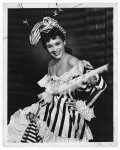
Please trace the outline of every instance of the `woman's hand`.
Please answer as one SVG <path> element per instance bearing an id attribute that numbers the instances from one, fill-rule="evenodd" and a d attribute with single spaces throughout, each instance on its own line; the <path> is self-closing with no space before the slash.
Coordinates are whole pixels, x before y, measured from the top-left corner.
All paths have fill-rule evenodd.
<path id="1" fill-rule="evenodd" d="M 89 86 L 94 86 L 97 82 L 97 77 L 95 76 L 91 76 L 93 77 L 90 77 L 82 82 L 84 83 L 82 84 L 87 84 Z"/>

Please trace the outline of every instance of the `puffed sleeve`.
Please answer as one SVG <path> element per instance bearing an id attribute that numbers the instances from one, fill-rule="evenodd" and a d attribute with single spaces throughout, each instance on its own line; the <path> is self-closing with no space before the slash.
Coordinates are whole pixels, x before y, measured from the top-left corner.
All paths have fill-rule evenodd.
<path id="1" fill-rule="evenodd" d="M 89 83 L 88 81 L 88 86 L 91 87 L 91 91 L 89 97 L 87 98 L 86 105 L 89 105 L 87 106 L 91 107 L 95 104 L 94 103 L 101 93 L 106 89 L 107 85 L 102 76 L 98 74 L 95 74 L 92 78 L 91 76 Z M 88 61 L 83 60 L 85 61 L 83 61 L 84 67 L 84 73 L 87 73 L 95 69 L 93 67 Z"/>

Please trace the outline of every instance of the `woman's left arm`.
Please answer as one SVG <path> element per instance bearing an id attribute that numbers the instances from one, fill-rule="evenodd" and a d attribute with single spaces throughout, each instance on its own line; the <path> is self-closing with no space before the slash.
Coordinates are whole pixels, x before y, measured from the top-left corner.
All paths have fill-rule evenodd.
<path id="1" fill-rule="evenodd" d="M 107 86 L 104 80 L 101 75 L 96 74 L 92 77 L 88 78 L 88 80 L 83 84 L 85 84 L 85 88 L 83 90 L 87 93 L 85 94 L 90 93 L 88 97 L 85 99 L 80 99 L 80 98 L 76 100 L 74 99 L 70 99 L 69 103 L 68 101 L 67 103 L 70 107 L 71 105 L 71 110 L 76 110 L 80 113 L 83 118 L 89 121 L 91 121 L 91 119 L 95 117 L 94 112 L 94 107 L 93 107 L 95 102 L 101 93 L 105 90 Z M 85 74 L 93 70 L 94 70 L 94 69 L 90 63 L 86 61 L 83 61 L 83 67 L 84 65 L 83 74 Z"/>
<path id="2" fill-rule="evenodd" d="M 101 93 L 106 89 L 107 85 L 102 76 L 98 74 L 93 75 L 95 76 L 90 77 L 87 81 L 87 87 L 92 89 L 90 94 L 87 100 L 86 101 L 86 105 L 90 107 L 93 107 L 94 103 Z M 95 69 L 93 67 L 88 61 L 83 61 L 84 67 L 84 73 L 87 73 Z"/>

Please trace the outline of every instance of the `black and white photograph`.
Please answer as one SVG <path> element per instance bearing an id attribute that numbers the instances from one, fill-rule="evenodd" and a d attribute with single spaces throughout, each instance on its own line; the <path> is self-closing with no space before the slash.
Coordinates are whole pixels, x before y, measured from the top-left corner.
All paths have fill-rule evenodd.
<path id="1" fill-rule="evenodd" d="M 6 81 L 4 95 L 4 116 L 3 121 L 4 127 L 3 144 L 11 146 L 17 145 L 21 146 L 37 144 L 39 146 L 50 144 L 67 145 L 71 144 L 81 146 L 82 144 L 87 145 L 99 146 L 110 145 L 117 146 L 117 96 L 116 91 L 117 84 L 115 78 L 117 48 L 116 49 L 117 34 L 115 34 L 116 28 L 115 20 L 117 19 L 117 4 L 113 3 L 103 4 L 63 3 L 42 3 L 36 4 L 18 3 L 10 4 L 4 4 L 4 60 L 6 68 L 5 79 Z"/>

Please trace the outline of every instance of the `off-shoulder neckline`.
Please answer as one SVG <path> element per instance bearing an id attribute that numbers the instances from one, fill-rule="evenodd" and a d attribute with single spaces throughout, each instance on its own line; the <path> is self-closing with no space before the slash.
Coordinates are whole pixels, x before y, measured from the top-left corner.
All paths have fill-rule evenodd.
<path id="1" fill-rule="evenodd" d="M 60 76 L 55 75 L 51 75 L 47 74 L 47 76 L 49 76 L 51 78 L 61 78 L 67 74 L 71 74 L 69 73 L 73 72 L 74 69 L 80 65 L 78 64 L 82 64 L 82 61 L 79 60 L 79 62 L 75 64 L 72 68 L 65 72 Z"/>

